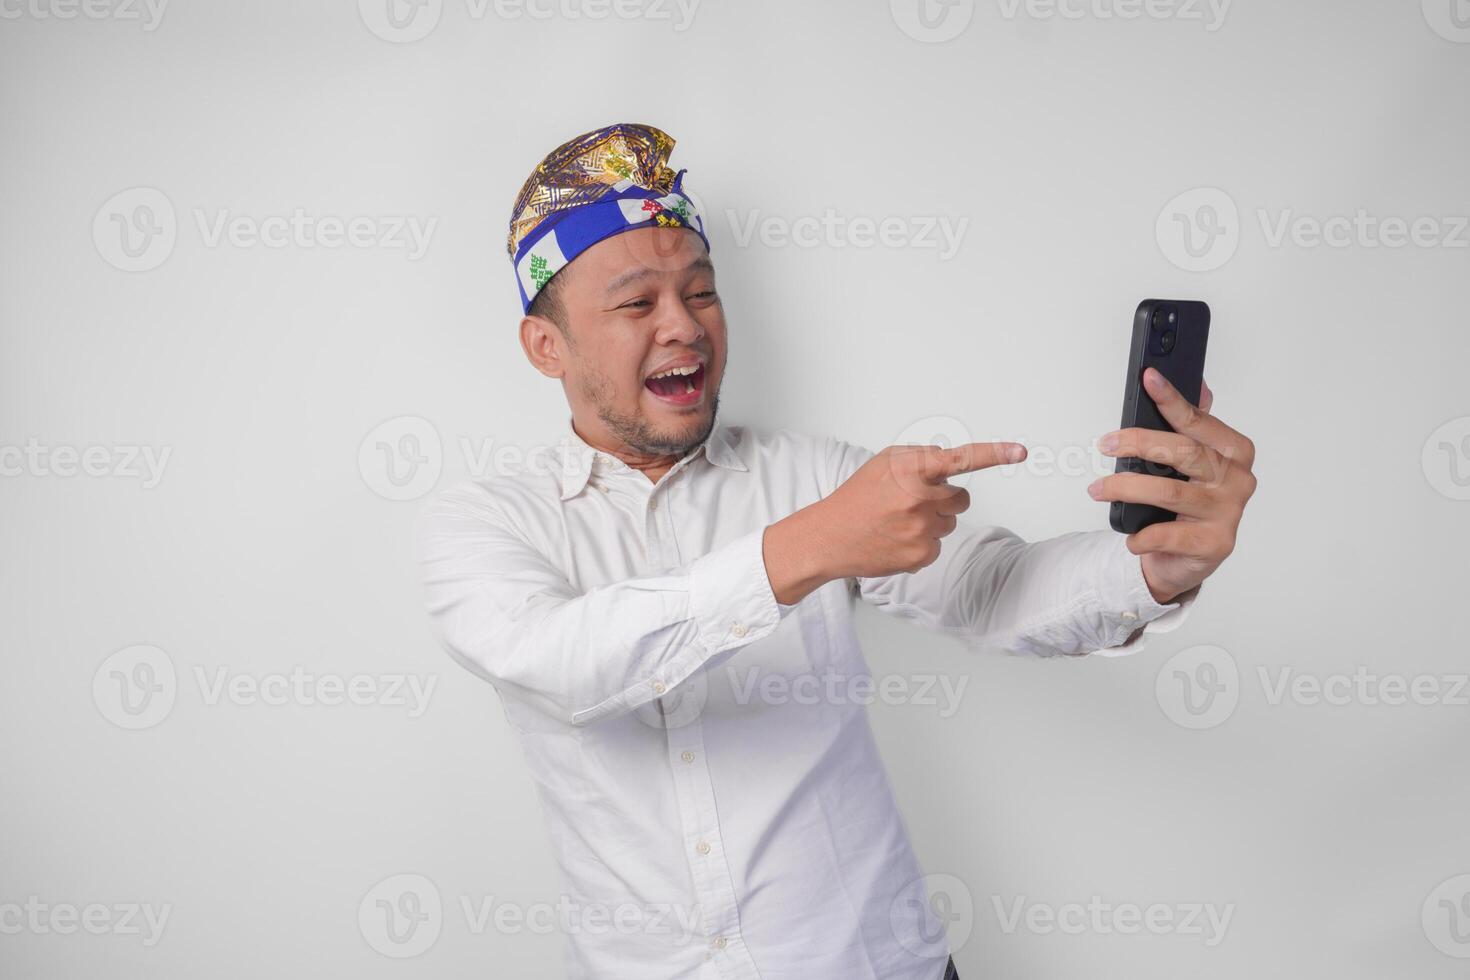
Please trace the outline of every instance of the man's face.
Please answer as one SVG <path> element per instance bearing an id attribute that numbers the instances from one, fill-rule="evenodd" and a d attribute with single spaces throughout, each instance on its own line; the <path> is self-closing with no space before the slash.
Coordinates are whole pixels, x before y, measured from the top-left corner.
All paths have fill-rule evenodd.
<path id="1" fill-rule="evenodd" d="M 583 252 L 558 274 L 558 298 L 564 312 L 558 362 L 577 429 L 591 442 L 653 456 L 680 456 L 706 439 L 714 424 L 726 355 L 726 327 L 712 266 L 701 239 L 691 230 L 675 228 L 645 228 L 614 235 Z"/>

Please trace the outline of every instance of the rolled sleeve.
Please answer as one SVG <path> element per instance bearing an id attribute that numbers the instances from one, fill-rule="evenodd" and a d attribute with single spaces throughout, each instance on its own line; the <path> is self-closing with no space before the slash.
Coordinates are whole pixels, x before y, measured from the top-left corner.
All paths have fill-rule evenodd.
<path id="1" fill-rule="evenodd" d="M 784 612 L 792 607 L 781 607 L 776 601 L 765 564 L 763 548 L 764 532 L 763 528 L 736 539 L 722 549 L 718 557 L 710 556 L 696 560 L 690 566 L 692 614 L 697 626 L 700 643 L 711 656 L 760 639 L 775 631 Z"/>
<path id="2" fill-rule="evenodd" d="M 1161 604 L 1155 600 L 1143 574 L 1141 557 L 1128 552 L 1125 536 L 1117 535 L 1099 576 L 1097 613 L 1103 620 L 1108 643 L 1094 652 L 1094 656 L 1115 657 L 1131 655 L 1143 649 L 1146 635 L 1171 632 L 1183 624 L 1200 591 L 1199 585 L 1169 603 Z"/>

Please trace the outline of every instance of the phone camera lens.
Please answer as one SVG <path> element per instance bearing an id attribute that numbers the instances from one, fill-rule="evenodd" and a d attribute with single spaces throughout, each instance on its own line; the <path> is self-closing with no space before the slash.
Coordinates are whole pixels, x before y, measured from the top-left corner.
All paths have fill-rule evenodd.
<path id="1" fill-rule="evenodd" d="M 1159 339 L 1159 345 L 1162 352 L 1167 354 L 1173 350 L 1176 340 L 1176 332 L 1172 329 L 1168 329 L 1162 333 Z"/>
<path id="2" fill-rule="evenodd" d="M 1163 328 L 1165 321 L 1165 312 L 1161 309 L 1157 309 L 1153 312 L 1152 319 L 1152 324 L 1155 329 Z"/>

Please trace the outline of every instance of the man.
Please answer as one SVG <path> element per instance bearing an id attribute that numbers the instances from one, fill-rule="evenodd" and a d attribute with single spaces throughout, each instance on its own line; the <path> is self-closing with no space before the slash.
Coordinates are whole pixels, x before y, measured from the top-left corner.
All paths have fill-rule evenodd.
<path id="1" fill-rule="evenodd" d="M 1002 528 L 958 524 L 970 496 L 948 478 L 1025 458 L 1019 444 L 889 448 L 876 455 L 836 440 L 716 425 L 728 339 L 703 220 L 666 162 L 674 141 L 652 126 L 614 125 L 574 139 L 548 155 L 517 198 L 508 244 L 523 299 L 520 342 L 534 368 L 562 383 L 572 416 L 555 472 L 482 480 L 445 492 L 426 510 L 420 548 L 432 619 L 449 653 L 495 686 L 524 745 L 565 881 L 573 977 L 699 980 L 938 980 L 956 975 L 860 703 L 850 697 L 763 697 L 767 679 L 860 678 L 868 673 L 852 624 L 857 599 L 984 647 L 1045 655 L 1136 650 L 1140 634 L 1180 618 L 1201 582 L 1230 554 L 1243 508 L 1254 489 L 1251 442 L 1170 388 L 1151 373 L 1148 390 L 1178 433 L 1123 430 L 1100 440 L 1104 453 L 1167 461 L 1191 477 L 1189 483 L 1141 474 L 1110 475 L 1089 489 L 1094 499 L 1162 504 L 1181 516 L 1126 538 L 1105 530 L 1028 544 Z"/>

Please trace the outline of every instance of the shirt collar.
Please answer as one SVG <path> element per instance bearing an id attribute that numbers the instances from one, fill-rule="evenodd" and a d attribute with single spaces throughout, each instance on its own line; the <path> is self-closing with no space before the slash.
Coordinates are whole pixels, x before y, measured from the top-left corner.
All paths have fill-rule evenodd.
<path id="1" fill-rule="evenodd" d="M 585 488 L 593 472 L 609 472 L 628 468 L 622 461 L 611 455 L 593 448 L 578 435 L 568 417 L 561 447 L 561 499 L 565 500 L 577 495 Z M 712 465 L 736 471 L 747 471 L 748 467 L 740 457 L 728 430 L 717 422 L 707 439 L 683 458 L 687 459 L 702 452 Z"/>

